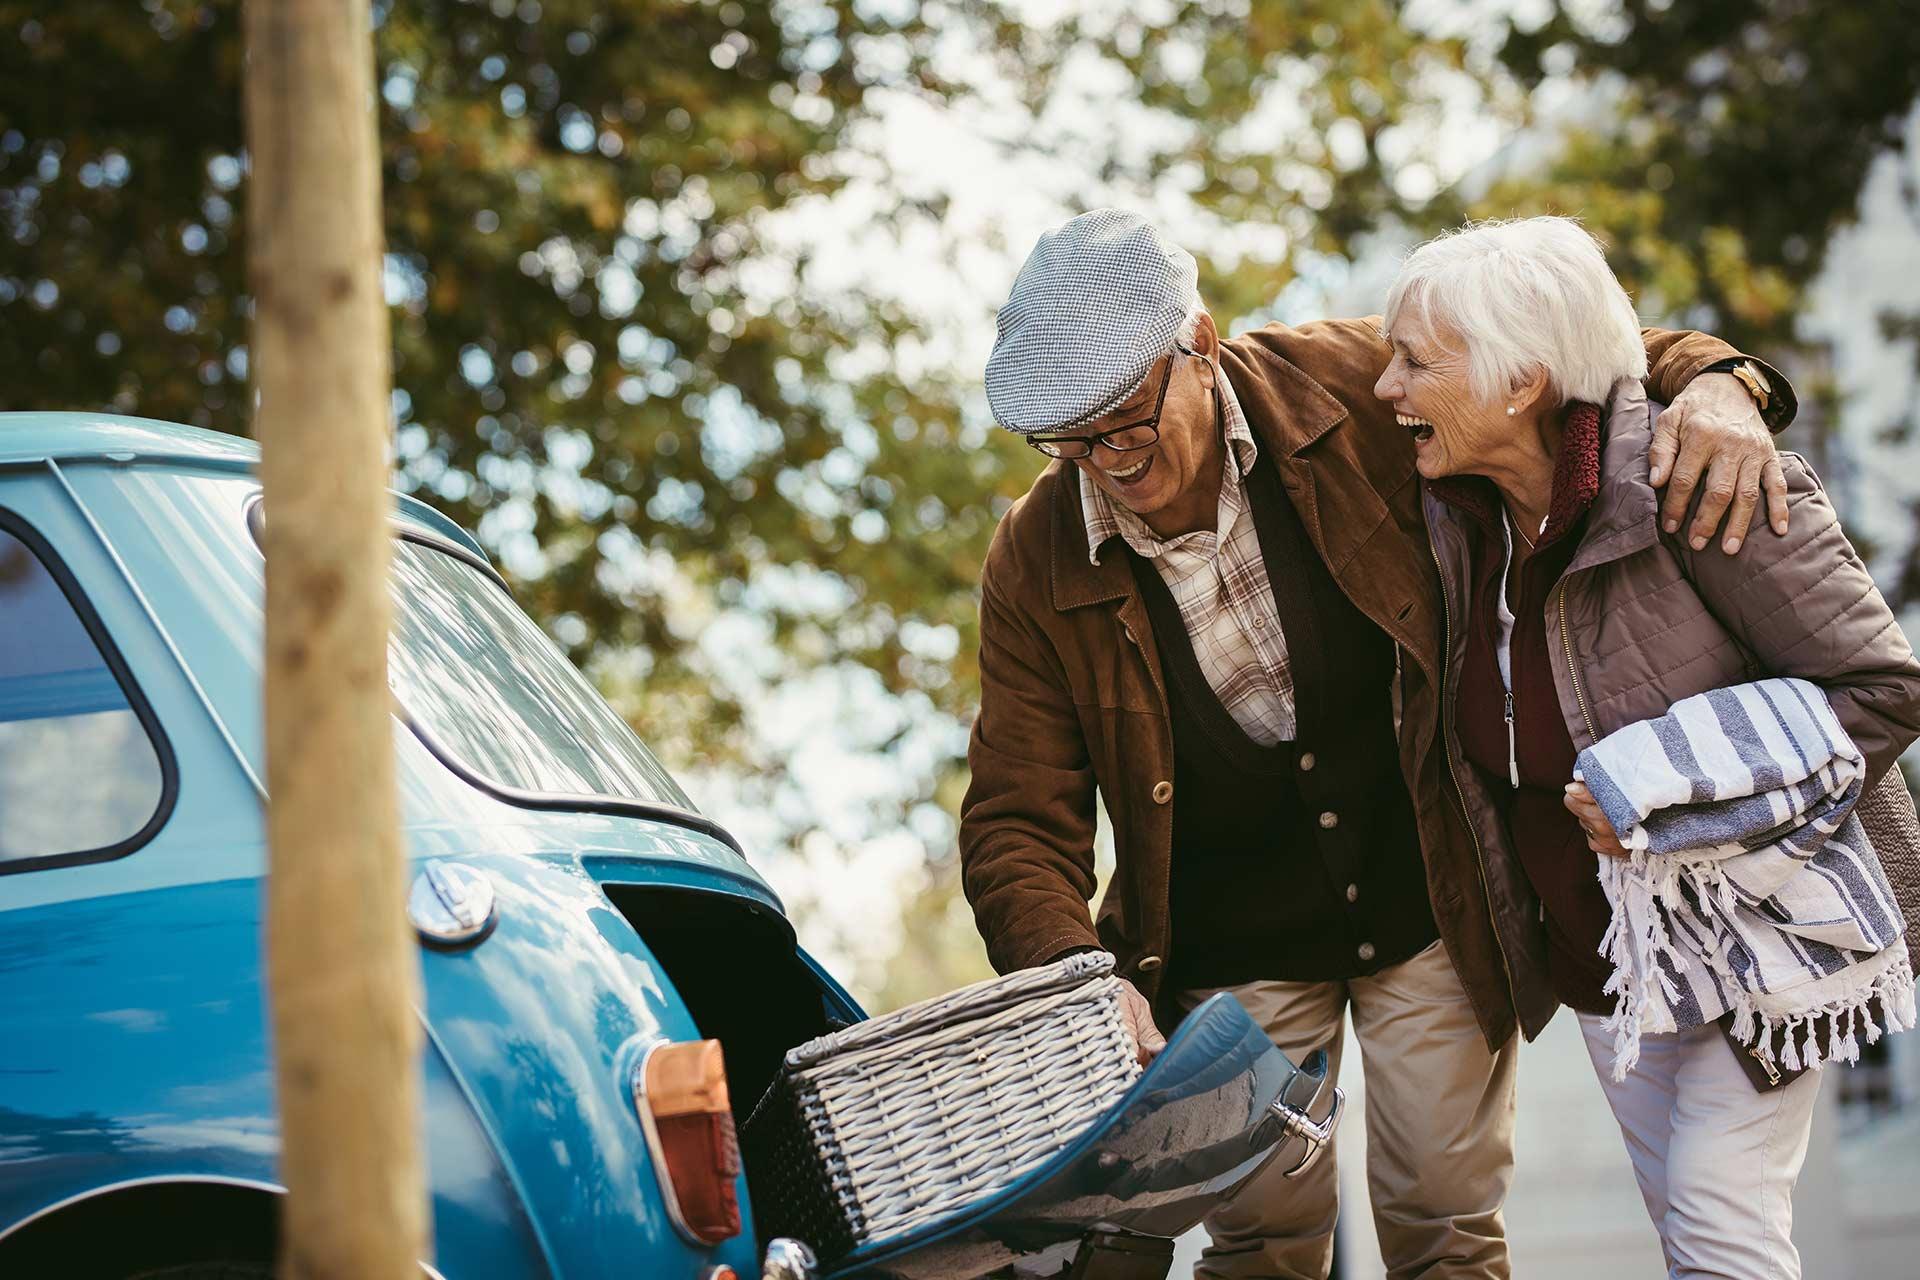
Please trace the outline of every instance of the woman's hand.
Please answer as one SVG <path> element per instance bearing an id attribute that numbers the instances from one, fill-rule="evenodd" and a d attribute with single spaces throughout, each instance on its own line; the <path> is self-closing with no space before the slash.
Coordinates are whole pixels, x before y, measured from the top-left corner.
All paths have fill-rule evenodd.
<path id="1" fill-rule="evenodd" d="M 1584 783 L 1576 781 L 1566 785 L 1564 803 L 1585 831 L 1589 848 L 1596 853 L 1625 858 L 1630 853 L 1619 841 L 1610 823 Z"/>

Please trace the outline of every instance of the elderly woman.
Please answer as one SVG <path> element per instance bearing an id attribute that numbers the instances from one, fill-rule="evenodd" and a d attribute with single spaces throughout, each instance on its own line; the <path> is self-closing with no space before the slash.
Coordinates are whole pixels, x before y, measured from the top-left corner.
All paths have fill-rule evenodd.
<path id="1" fill-rule="evenodd" d="M 1789 1277 L 1801 1274 L 1790 1236 L 1792 1187 L 1804 1157 L 1820 1074 L 1792 1071 L 1912 1020 L 1912 982 L 1897 908 L 1821 940 L 1791 939 L 1789 895 L 1735 899 L 1736 871 L 1708 860 L 1751 849 L 1789 872 L 1800 866 L 1767 843 L 1779 829 L 1716 836 L 1712 850 L 1673 848 L 1672 832 L 1723 820 L 1730 794 L 1683 775 L 1696 761 L 1670 744 L 1686 731 L 1725 736 L 1695 695 L 1754 700 L 1805 688 L 1827 715 L 1838 798 L 1823 813 L 1838 828 L 1854 796 L 1876 785 L 1920 732 L 1920 666 L 1805 462 L 1783 453 L 1793 531 L 1784 538 L 1759 529 L 1730 557 L 1663 526 L 1649 478 L 1650 407 L 1640 383 L 1647 365 L 1634 310 L 1591 236 L 1569 220 L 1545 217 L 1471 226 L 1418 247 L 1393 287 L 1385 311 L 1392 361 L 1374 388 L 1412 436 L 1447 613 L 1445 738 L 1464 808 L 1481 841 L 1490 896 L 1538 904 L 1539 936 L 1520 940 L 1510 964 L 1543 965 L 1560 1000 L 1575 1009 L 1673 1276 Z M 1775 943 L 1780 955 L 1827 965 L 1788 995 L 1744 987 Z M 1624 797 L 1669 756 L 1680 762 L 1679 789 L 1634 811 Z M 1606 812 L 1575 778 L 1577 756 L 1588 780 L 1610 759 L 1628 780 L 1606 788 Z M 1851 831 L 1882 904 L 1892 898 L 1856 822 Z M 1662 856 L 1690 870 L 1658 885 L 1648 871 Z M 1765 369 L 1737 370 L 1760 401 L 1769 391 Z M 1719 755 L 1760 742 L 1748 734 Z M 1741 776 L 1757 792 L 1764 769 Z"/>

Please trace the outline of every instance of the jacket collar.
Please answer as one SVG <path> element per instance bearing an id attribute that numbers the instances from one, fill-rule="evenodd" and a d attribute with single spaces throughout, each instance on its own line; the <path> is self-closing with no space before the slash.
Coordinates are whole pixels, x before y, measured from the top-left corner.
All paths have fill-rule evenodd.
<path id="1" fill-rule="evenodd" d="M 1604 418 L 1599 487 L 1591 507 L 1587 529 L 1567 573 L 1629 556 L 1659 541 L 1659 499 L 1648 478 L 1653 416 L 1659 407 L 1650 404 L 1639 379 L 1623 378 L 1612 387 Z"/>
<path id="2" fill-rule="evenodd" d="M 1219 363 L 1260 446 L 1291 458 L 1305 450 L 1348 416 L 1346 408 L 1319 383 L 1296 366 L 1259 345 L 1229 340 L 1220 344 Z M 1135 591 L 1127 556 L 1106 555 L 1098 565 L 1089 563 L 1086 544 L 1086 525 L 1076 467 L 1058 460 L 1047 468 L 1054 492 L 1051 557 L 1053 606 L 1060 611 L 1130 596 Z"/>
<path id="3" fill-rule="evenodd" d="M 1104 555 L 1098 564 L 1090 562 L 1087 550 L 1087 529 L 1077 471 L 1071 462 L 1060 460 L 1049 464 L 1048 474 L 1054 493 L 1050 554 L 1053 604 L 1057 612 L 1128 596 L 1133 589 L 1129 563 L 1125 555 Z M 1120 541 L 1117 532 L 1108 542 Z"/>
<path id="4" fill-rule="evenodd" d="M 1648 459 L 1653 411 L 1638 379 L 1625 378 L 1613 385 L 1601 416 L 1598 476 L 1556 475 L 1556 503 L 1561 501 L 1562 490 L 1591 492 L 1586 528 L 1566 573 L 1619 559 L 1643 549 L 1658 540 L 1658 497 L 1648 481 Z M 1427 483 L 1429 518 L 1442 517 L 1450 511 L 1472 516 L 1491 529 L 1499 528 L 1498 497 L 1491 483 L 1476 477 L 1449 477 Z"/>
<path id="5" fill-rule="evenodd" d="M 1569 409 L 1553 471 L 1548 515 L 1540 530 L 1528 537 L 1529 542 L 1543 548 L 1558 540 L 1590 510 L 1598 494 L 1602 448 L 1602 408 L 1580 402 Z M 1446 476 L 1429 483 L 1431 494 L 1445 503 L 1469 513 L 1492 534 L 1499 534 L 1503 523 L 1502 500 L 1494 483 L 1481 475 Z"/>

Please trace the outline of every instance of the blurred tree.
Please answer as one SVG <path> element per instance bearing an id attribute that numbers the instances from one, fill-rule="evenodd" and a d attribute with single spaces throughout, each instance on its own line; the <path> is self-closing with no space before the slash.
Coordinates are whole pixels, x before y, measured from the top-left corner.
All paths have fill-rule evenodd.
<path id="1" fill-rule="evenodd" d="M 942 226 L 942 198 L 887 191 L 886 166 L 866 126 L 885 101 L 917 96 L 943 106 L 986 91 L 1010 143 L 1089 177 L 1064 206 L 1116 201 L 1168 212 L 1203 261 L 1203 291 L 1222 320 L 1256 321 L 1303 266 L 1342 258 L 1376 224 L 1419 216 L 1457 175 L 1435 158 L 1450 107 L 1484 97 L 1462 41 L 1413 32 L 1390 0 L 1065 6 L 1058 21 L 1026 22 L 1007 0 L 374 0 L 399 481 L 482 533 L 532 609 L 671 760 L 728 761 L 759 780 L 745 804 L 774 799 L 787 770 L 742 729 L 742 695 L 830 664 L 861 663 L 920 714 L 963 723 L 975 700 L 973 585 L 994 521 L 1037 471 L 1038 457 L 986 426 L 973 371 L 895 358 L 917 340 L 921 317 L 885 298 L 834 296 L 811 285 L 811 255 L 768 242 L 776 217 L 840 190 L 856 172 L 883 192 L 870 224 L 876 242 Z M 242 432 L 247 424 L 247 174 L 239 113 L 240 44 L 235 0 L 0 0 L 0 355 L 4 408 L 104 408 Z M 721 669 L 699 651 L 703 628 L 731 609 L 764 619 L 776 660 L 749 674 Z M 945 952 L 951 870 L 935 865 L 908 944 Z M 911 818 L 957 798 L 958 739 L 901 801 Z M 932 857 L 949 856 L 952 824 L 914 821 Z M 813 820 L 803 809 L 767 803 L 790 842 Z M 905 961 L 937 976 L 944 961 L 929 953 Z M 910 737 L 904 728 L 873 745 L 883 755 Z"/>
<path id="2" fill-rule="evenodd" d="M 864 341 L 887 342 L 908 320 L 885 312 L 838 316 L 797 286 L 807 266 L 758 253 L 759 218 L 838 183 L 831 157 L 876 84 L 940 91 L 919 51 L 930 36 L 910 11 L 897 21 L 845 0 L 784 4 L 561 0 L 375 2 L 401 481 L 487 535 L 517 572 L 527 600 L 577 657 L 633 646 L 662 659 L 648 683 L 667 693 L 684 638 L 671 633 L 660 592 L 634 580 L 631 551 L 664 548 L 695 583 L 742 585 L 761 564 L 825 563 L 860 580 L 862 564 L 843 565 L 850 521 L 888 496 L 834 454 L 862 407 L 828 375 L 828 356 Z M 107 0 L 49 6 L 7 0 L 0 16 L 0 365 L 8 369 L 7 408 L 99 406 L 237 431 L 247 429 L 246 173 L 238 110 L 240 43 L 233 0 L 146 0 L 137 8 Z M 937 537 L 900 539 L 892 554 L 935 602 L 965 590 L 967 556 L 944 553 Z M 940 433 L 955 421 L 955 395 L 894 387 L 865 390 Z M 991 523 L 983 516 L 958 531 L 977 540 Z"/>
<path id="3" fill-rule="evenodd" d="M 1424 232 L 1466 216 L 1554 209 L 1584 216 L 1647 308 L 1774 352 L 1794 342 L 1793 320 L 1833 231 L 1852 217 L 1863 175 L 1920 89 L 1920 28 L 1896 0 L 1837 7 L 1779 0 L 1640 0 L 1552 5 L 1543 21 L 1502 29 L 1396 0 L 1165 0 L 1155 5 L 1059 0 L 1047 15 L 1005 0 L 374 0 L 400 482 L 482 533 L 529 606 L 670 760 L 728 765 L 744 776 L 733 806 L 768 817 L 767 841 L 794 844 L 819 818 L 793 797 L 790 766 L 745 719 L 754 700 L 825 669 L 870 670 L 901 716 L 869 717 L 862 750 L 897 763 L 905 792 L 876 828 L 911 828 L 936 860 L 948 857 L 961 764 L 958 734 L 916 736 L 915 720 L 963 724 L 975 701 L 973 586 L 993 523 L 1036 473 L 1038 458 L 986 424 L 974 370 L 940 362 L 922 315 L 884 291 L 836 292 L 816 282 L 818 260 L 907 245 L 937 273 L 960 272 L 946 194 L 891 184 L 882 117 L 912 98 L 992 121 L 993 144 L 1051 166 L 1062 216 L 1093 203 L 1126 203 L 1154 214 L 1201 258 L 1203 296 L 1230 327 L 1257 323 L 1335 278 L 1378 230 Z M 6 408 L 95 406 L 244 430 L 246 193 L 235 0 L 0 0 L 0 397 Z M 936 864 L 906 915 L 904 971 L 963 976 L 979 957 L 951 958 L 950 868 Z M 856 189 L 871 212 L 855 245 L 783 238 L 782 221 Z M 713 624 L 749 613 L 762 659 L 732 666 L 709 651 Z M 1502 137 L 1557 136 L 1554 150 L 1516 146 L 1485 163 Z M 1545 101 L 1578 103 L 1520 133 Z"/>
<path id="4" fill-rule="evenodd" d="M 1840 408 L 1820 357 L 1796 326 L 1835 233 L 1859 217 L 1862 188 L 1873 162 L 1902 146 L 1905 125 L 1920 95 L 1920 27 L 1908 2 L 1888 0 L 1829 5 L 1783 0 L 1626 0 L 1611 9 L 1557 0 L 1543 22 L 1507 28 L 1500 57 L 1530 88 L 1551 78 L 1583 87 L 1582 109 L 1545 168 L 1521 168 L 1496 181 L 1470 208 L 1481 216 L 1542 211 L 1577 213 L 1609 242 L 1611 260 L 1649 316 L 1666 315 L 1719 332 L 1750 350 L 1799 355 L 1803 412 L 1793 440 L 1824 465 Z M 1897 607 L 1920 598 L 1920 539 L 1902 571 L 1884 585 Z M 1899 332 L 1903 318 L 1889 317 L 1889 332 Z"/>
<path id="5" fill-rule="evenodd" d="M 268 793 L 264 944 L 282 1204 L 275 1274 L 291 1280 L 416 1277 L 431 1250 L 420 1113 L 419 942 L 407 924 L 408 875 L 395 777 L 391 695 L 383 679 L 390 627 L 388 499 L 390 344 L 382 281 L 382 209 L 369 11 L 351 0 L 245 0 L 244 119 L 254 161 L 246 279 L 257 305 L 250 332 L 257 410 L 246 416 L 261 440 L 260 486 L 267 504 L 262 707 Z"/>

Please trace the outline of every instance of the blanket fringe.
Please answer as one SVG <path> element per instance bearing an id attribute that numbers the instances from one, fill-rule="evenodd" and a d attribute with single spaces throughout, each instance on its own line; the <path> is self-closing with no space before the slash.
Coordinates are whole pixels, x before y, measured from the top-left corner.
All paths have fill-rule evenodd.
<path id="1" fill-rule="evenodd" d="M 1641 1035 L 1678 1030 L 1670 1008 L 1681 992 L 1660 960 L 1664 955 L 1676 969 L 1688 962 L 1666 926 L 1666 908 L 1686 906 L 1683 881 L 1701 901 L 1716 899 L 1730 912 L 1737 905 L 1733 887 L 1715 862 L 1687 862 L 1637 849 L 1624 859 L 1604 859 L 1600 874 L 1614 909 L 1600 949 L 1613 971 L 1602 992 L 1616 996 L 1615 1010 L 1603 1025 L 1614 1033 L 1611 1078 L 1620 1082 L 1638 1061 Z M 1916 983 L 1904 939 L 1879 954 L 1882 962 L 1861 986 L 1813 1007 L 1767 1012 L 1739 980 L 1727 954 L 1735 941 L 1722 920 L 1708 912 L 1714 943 L 1702 958 L 1733 994 L 1733 1036 L 1771 1064 L 1776 1040 L 1783 1046 L 1777 1062 L 1788 1070 L 1817 1069 L 1829 1061 L 1855 1062 L 1861 1049 L 1856 1020 L 1870 1045 L 1884 1034 L 1872 1011 L 1877 1002 L 1891 1032 L 1916 1027 Z M 1828 1032 L 1823 1049 L 1818 1032 L 1823 1025 Z"/>

